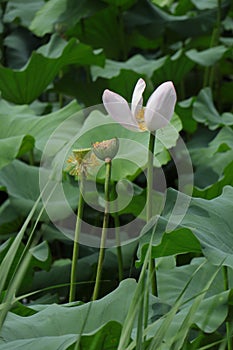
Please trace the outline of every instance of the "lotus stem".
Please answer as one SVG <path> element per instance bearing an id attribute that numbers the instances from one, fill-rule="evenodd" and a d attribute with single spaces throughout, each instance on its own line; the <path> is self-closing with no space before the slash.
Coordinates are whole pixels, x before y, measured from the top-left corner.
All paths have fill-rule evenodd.
<path id="1" fill-rule="evenodd" d="M 76 224 L 75 231 L 73 249 L 72 261 L 71 268 L 70 285 L 69 302 L 73 302 L 75 300 L 76 290 L 76 286 L 75 281 L 76 283 L 77 264 L 79 251 L 79 240 L 81 229 L 81 224 L 83 215 L 84 201 L 83 195 L 84 193 L 84 188 L 85 176 L 82 172 L 80 175 L 79 190 L 80 188 L 79 197 L 78 208 Z"/>
<path id="2" fill-rule="evenodd" d="M 148 223 L 153 214 L 153 209 L 152 205 L 153 205 L 152 201 L 153 195 L 153 166 L 154 158 L 155 138 L 155 133 L 150 133 L 149 143 L 148 150 L 148 161 L 147 182 L 147 221 Z M 158 295 L 157 290 L 156 271 L 155 264 L 155 260 L 151 257 L 149 263 L 149 268 L 151 279 L 151 284 L 152 294 L 156 296 Z"/>
<path id="3" fill-rule="evenodd" d="M 110 190 L 110 184 L 111 174 L 112 162 L 110 158 L 106 158 L 105 161 L 106 172 L 105 181 L 105 207 L 103 223 L 101 238 L 99 255 L 98 262 L 97 270 L 96 279 L 93 295 L 93 301 L 97 299 L 99 295 L 100 284 L 103 264 L 105 252 L 105 245 L 107 236 L 107 232 L 109 219 L 109 212 Z"/>

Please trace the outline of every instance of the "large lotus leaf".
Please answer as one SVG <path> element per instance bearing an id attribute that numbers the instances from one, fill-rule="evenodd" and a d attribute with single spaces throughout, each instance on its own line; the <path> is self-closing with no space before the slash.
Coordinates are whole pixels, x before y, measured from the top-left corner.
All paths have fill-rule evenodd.
<path id="1" fill-rule="evenodd" d="M 112 321 L 110 321 L 104 326 L 96 332 L 96 330 L 93 335 L 90 335 L 82 336 L 80 344 L 80 347 L 84 350 L 109 349 L 113 348 L 117 348 L 121 332 L 122 327 L 119 323 Z"/>
<path id="2" fill-rule="evenodd" d="M 205 340 L 208 333 L 211 333 L 217 330 L 219 326 L 223 324 L 226 318 L 228 312 L 227 307 L 229 291 L 220 293 L 215 296 L 202 300 L 199 304 L 195 313 L 192 311 L 190 306 L 184 309 L 183 309 L 173 316 L 170 323 L 166 322 L 166 318 L 160 319 L 149 327 L 148 336 L 149 339 L 155 339 L 156 349 L 157 349 L 159 345 L 163 346 L 163 349 L 171 349 L 175 345 L 181 340 L 181 334 L 184 332 L 189 335 L 191 329 L 190 325 L 191 326 L 195 324 L 205 333 Z M 162 342 L 156 343 L 157 337 L 155 336 L 159 333 L 160 329 L 167 330 L 164 332 L 164 336 Z M 177 348 L 178 349 L 182 349 L 182 344 Z M 196 326 L 193 326 L 194 330 L 195 328 L 194 335 L 196 330 Z M 195 299 L 192 301 L 195 302 Z M 192 342 L 193 344 L 193 337 Z"/>
<path id="3" fill-rule="evenodd" d="M 185 228 L 178 228 L 170 232 L 166 232 L 166 228 L 168 224 L 168 220 L 164 218 L 160 218 L 157 222 L 152 228 L 148 229 L 146 225 L 144 229 L 143 228 L 142 235 L 140 241 L 138 253 L 139 260 L 137 263 L 137 267 L 144 261 L 148 247 L 151 235 L 153 235 L 152 252 L 154 257 L 162 257 L 172 255 L 182 254 L 190 252 L 199 253 L 201 252 L 201 248 L 200 244 L 198 240 L 195 236 L 189 229 Z"/>
<path id="4" fill-rule="evenodd" d="M 162 269 L 158 268 L 157 278 L 158 284 L 158 291 L 160 299 L 172 307 L 182 294 L 183 293 L 182 301 L 179 308 L 183 316 L 186 316 L 190 307 L 194 302 L 195 298 L 202 294 L 204 290 L 206 292 L 202 301 L 197 311 L 193 316 L 193 323 L 196 323 L 204 332 L 214 332 L 224 321 L 228 313 L 227 298 L 228 300 L 229 291 L 225 292 L 224 280 L 222 270 L 218 271 L 216 276 L 207 291 L 206 288 L 207 283 L 215 274 L 218 268 L 209 263 L 205 258 L 198 258 L 192 260 L 190 264 L 166 269 Z M 229 284 L 232 285 L 232 271 L 229 270 Z M 175 323 L 175 319 L 171 322 Z"/>
<path id="5" fill-rule="evenodd" d="M 214 26 L 216 22 L 217 8 L 207 10 L 198 12 L 194 15 L 191 11 L 187 15 L 177 16 L 170 15 L 147 0 L 139 1 L 132 7 L 125 17 L 125 25 L 131 30 L 135 29 L 139 30 L 141 34 L 151 38 L 156 38 L 162 35 L 167 28 L 174 33 L 177 33 L 180 37 L 185 38 L 200 35 L 209 32 Z M 229 7 L 230 1 L 228 0 L 221 3 L 222 13 L 224 15 Z"/>
<path id="6" fill-rule="evenodd" d="M 44 3 L 36 14 L 30 26 L 30 30 L 38 36 L 43 36 L 48 33 L 53 33 L 55 28 L 58 30 L 60 25 L 61 30 L 65 30 L 79 21 L 83 18 L 85 18 L 96 12 L 97 10 L 101 9 L 104 5 L 94 0 L 82 0 L 78 2 L 74 0 L 51 0 L 48 2 Z"/>
<path id="7" fill-rule="evenodd" d="M 30 138 L 31 142 L 28 143 L 28 136 L 20 135 L 22 136 L 15 136 L 7 138 L 1 139 L 0 142 L 0 168 L 4 167 L 17 157 L 19 153 L 19 150 L 23 148 L 25 151 L 25 153 L 31 149 L 32 149 L 34 145 L 34 141 L 33 138 Z"/>
<path id="8" fill-rule="evenodd" d="M 232 162 L 233 154 L 233 132 L 232 128 L 228 127 L 223 127 L 216 136 L 209 142 L 203 144 L 201 138 L 197 137 L 197 138 L 193 145 L 190 145 L 189 150 L 191 155 L 192 161 L 196 169 L 195 178 L 195 185 L 203 189 L 207 187 L 212 186 L 215 182 L 220 181 L 225 171 L 225 168 Z"/>
<path id="9" fill-rule="evenodd" d="M 155 320 L 152 318 L 153 323 L 149 325 L 147 335 L 149 339 L 153 339 L 153 346 L 151 349 L 158 348 L 160 344 L 165 349 L 171 349 L 181 341 L 183 335 L 188 335 L 189 341 L 190 327 L 196 329 L 196 326 L 205 333 L 210 333 L 214 332 L 225 322 L 228 312 L 228 306 L 229 290 L 225 291 L 224 279 L 221 267 L 211 265 L 205 258 L 198 258 L 192 260 L 190 264 L 182 266 L 177 266 L 161 267 L 161 263 L 165 259 L 159 259 L 157 272 L 158 292 L 160 300 L 170 306 L 170 311 L 162 318 Z M 232 282 L 232 270 L 228 269 L 229 279 L 229 288 L 231 288 Z M 183 344 L 176 348 L 181 349 Z M 191 339 L 195 338 L 195 332 Z M 158 305 L 154 305 L 154 310 L 157 306 Z"/>
<path id="10" fill-rule="evenodd" d="M 196 132 L 197 127 L 197 123 L 192 117 L 192 107 L 194 98 L 189 98 L 189 99 L 179 102 L 176 106 L 176 111 L 180 118 L 182 122 L 183 128 L 183 130 L 189 132 L 187 133 L 193 134 L 195 130 Z"/>
<path id="11" fill-rule="evenodd" d="M 94 81 L 99 77 L 103 78 L 110 79 L 119 75 L 122 70 L 128 70 L 136 72 L 138 74 L 148 76 L 150 79 L 155 71 L 165 64 L 167 57 L 163 57 L 156 60 L 149 60 L 141 55 L 137 54 L 130 58 L 126 62 L 122 62 L 110 60 L 106 60 L 106 65 L 102 68 L 103 67 L 92 66 L 91 68 L 92 76 Z"/>
<path id="12" fill-rule="evenodd" d="M 30 30 L 36 34 L 38 36 L 42 36 L 47 33 L 52 33 L 55 29 L 55 25 L 57 24 L 59 16 L 66 10 L 67 0 L 52 0 L 45 3 L 44 4 L 38 11 L 35 16 L 30 26 Z"/>
<path id="13" fill-rule="evenodd" d="M 201 10 L 208 9 L 216 8 L 218 5 L 218 4 L 217 0 L 204 0 L 206 1 L 198 0 L 191 0 L 191 1 L 194 5 L 197 8 Z"/>
<path id="14" fill-rule="evenodd" d="M 176 235 L 179 239 L 179 234 L 181 234 L 181 240 L 183 237 L 184 252 L 198 251 L 198 247 L 197 239 L 200 243 L 202 252 L 211 263 L 218 265 L 222 264 L 232 266 L 233 262 L 233 237 L 232 214 L 233 188 L 229 186 L 224 187 L 222 195 L 211 200 L 207 200 L 199 198 L 192 198 L 191 202 L 186 214 L 177 228 L 170 232 L 166 232 L 168 227 L 167 224 L 173 206 L 177 196 L 176 191 L 172 190 L 169 197 L 167 211 L 164 217 L 159 219 L 157 225 L 152 226 L 148 231 L 142 238 L 140 245 L 139 252 L 141 261 L 143 261 L 152 233 L 153 235 L 153 246 L 152 253 L 154 257 L 178 254 L 181 253 L 181 244 L 179 240 L 177 242 L 171 238 Z M 172 244 L 169 245 L 169 237 Z M 143 231 L 146 232 L 146 227 Z"/>
<path id="15" fill-rule="evenodd" d="M 17 232 L 21 226 L 23 221 L 20 217 L 16 212 L 12 210 L 9 199 L 8 199 L 1 205 L 0 210 L 0 234 L 2 238 L 4 234 L 7 238 L 11 234 Z"/>
<path id="16" fill-rule="evenodd" d="M 104 68 L 95 66 L 91 67 L 92 76 L 94 81 L 98 78 L 103 78 L 108 79 L 116 77 L 122 76 L 122 80 L 125 76 L 124 80 L 127 85 L 127 80 L 129 80 L 127 76 L 131 72 L 135 72 L 138 77 L 142 76 L 150 78 L 158 84 L 168 80 L 172 79 L 175 84 L 178 84 L 185 75 L 191 70 L 195 63 L 186 56 L 182 49 L 175 54 L 171 57 L 167 56 L 162 57 L 155 60 L 147 59 L 142 56 L 138 54 L 131 57 L 126 61 L 122 62 L 110 60 L 106 60 L 106 64 Z"/>
<path id="17" fill-rule="evenodd" d="M 8 315 L 1 331 L 1 337 L 7 342 L 22 339 L 27 339 L 37 337 L 39 338 L 61 336 L 71 334 L 80 334 L 87 335 L 98 329 L 110 321 L 115 321 L 122 324 L 125 318 L 136 287 L 136 280 L 128 279 L 123 281 L 117 289 L 100 300 L 78 306 L 70 307 L 52 304 L 54 305 L 47 306 L 41 311 L 29 317 L 23 317 L 10 313 Z M 123 299 L 125 303 L 121 303 Z"/>
<path id="18" fill-rule="evenodd" d="M 208 67 L 213 65 L 220 60 L 223 56 L 228 50 L 228 48 L 222 45 L 223 46 L 215 46 L 217 47 L 206 49 L 208 50 L 200 51 L 200 52 L 195 49 L 188 50 L 186 53 L 187 57 L 191 60 L 203 66 Z"/>
<path id="19" fill-rule="evenodd" d="M 18 28 L 12 31 L 6 36 L 4 40 L 5 52 L 5 60 L 7 63 L 7 67 L 13 69 L 20 69 L 25 66 L 33 50 L 35 50 L 38 46 L 38 39 L 31 35 L 31 33 L 22 27 L 16 27 Z"/>
<path id="20" fill-rule="evenodd" d="M 0 110 L 0 118 L 1 122 L 0 135 L 0 168 L 4 167 L 18 156 L 33 148 L 35 142 L 36 148 L 42 150 L 50 136 L 54 131 L 62 122 L 75 114 L 79 109 L 79 107 L 75 101 L 72 102 L 64 108 L 44 116 L 36 116 L 34 112 L 27 106 L 13 106 L 1 99 Z M 60 143 L 62 148 L 64 143 L 68 141 L 73 133 L 78 131 L 81 128 L 84 117 L 80 112 L 74 120 L 67 123 L 67 127 L 63 129 L 56 141 L 56 148 Z"/>
<path id="21" fill-rule="evenodd" d="M 178 50 L 175 54 L 168 57 L 164 64 L 158 69 L 154 71 L 153 78 L 157 83 L 162 83 L 167 80 L 171 80 L 171 76 L 174 83 L 175 84 L 179 84 L 188 72 L 190 72 L 194 65 L 194 61 L 193 63 L 189 58 L 187 58 L 183 50 Z"/>
<path id="22" fill-rule="evenodd" d="M 231 113 L 223 113 L 221 116 L 216 109 L 213 103 L 211 90 L 207 86 L 207 88 L 202 89 L 199 93 L 195 102 L 194 101 L 193 110 L 193 118 L 200 123 L 202 123 L 206 125 L 212 130 L 214 130 L 221 126 L 233 125 L 233 114 Z"/>
<path id="23" fill-rule="evenodd" d="M 33 347 L 34 350 L 40 350 L 43 348 L 47 350 L 52 350 L 56 349 L 63 350 L 70 349 L 71 344 L 75 344 L 78 339 L 78 336 L 73 334 L 67 334 L 67 335 L 43 337 L 38 337 L 27 339 L 23 339 L 11 341 L 1 345 L 1 349 L 16 350 L 29 350 Z M 111 321 L 99 329 L 92 332 L 92 334 L 82 336 L 80 343 L 81 350 L 87 350 L 106 349 L 114 347 L 115 348 L 117 347 L 121 331 L 121 325 L 115 321 Z"/>
<path id="24" fill-rule="evenodd" d="M 193 194 L 195 197 L 199 197 L 207 199 L 212 199 L 218 196 L 222 193 L 224 186 L 225 186 L 229 185 L 233 187 L 233 175 L 232 177 L 233 169 L 233 162 L 232 162 L 224 169 L 224 173 L 218 181 L 211 185 L 202 189 L 196 188 L 194 188 L 194 190 Z"/>
<path id="25" fill-rule="evenodd" d="M 159 294 L 161 299 L 168 304 L 172 306 L 180 296 L 184 289 L 186 290 L 183 295 L 181 308 L 184 308 L 188 305 L 192 304 L 194 298 L 206 288 L 206 283 L 209 279 L 216 272 L 217 267 L 213 265 L 204 258 L 202 257 L 200 258 L 195 258 L 187 265 L 170 267 L 168 268 L 160 268 L 158 264 L 158 276 L 157 274 L 159 289 Z M 215 278 L 214 282 L 206 292 L 206 299 L 225 291 L 224 282 L 224 277 L 221 269 L 217 274 Z M 229 280 L 230 286 L 232 283 L 232 274 L 229 273 L 229 278 L 231 278 L 231 282 Z"/>
<path id="26" fill-rule="evenodd" d="M 2 169 L 1 168 L 0 175 L 0 186 L 5 188 L 9 196 L 10 202 L 14 209 L 18 214 L 22 216 L 26 216 L 29 212 L 32 207 L 40 194 L 39 181 L 39 168 L 35 166 L 30 166 L 22 162 L 15 160 L 10 164 Z M 51 205 L 54 209 L 54 215 L 56 214 L 57 219 L 59 219 L 66 216 L 63 205 L 60 201 L 56 196 L 56 190 L 50 199 Z M 74 187 L 67 182 L 64 185 L 64 191 L 65 191 L 71 206 L 75 208 L 77 203 L 78 191 L 74 191 Z M 40 205 L 36 212 L 36 215 L 41 208 Z M 46 172 L 46 169 L 40 171 Z M 43 216 L 42 218 L 47 218 Z"/>
<path id="27" fill-rule="evenodd" d="M 95 49 L 99 48 L 103 48 L 105 54 L 109 59 L 118 60 L 126 60 L 131 49 L 130 40 L 128 39 L 127 32 L 124 27 L 123 20 L 124 14 L 122 10 L 113 5 L 111 5 L 96 13 L 90 17 L 86 18 L 81 21 L 79 21 L 75 27 L 66 33 L 70 36 L 78 37 L 80 41 L 92 46 Z M 112 44 L 114 37 L 114 45 Z"/>
<path id="28" fill-rule="evenodd" d="M 16 19 L 20 19 L 22 25 L 28 27 L 30 23 L 34 17 L 35 13 L 36 12 L 44 5 L 44 1 L 42 0 L 27 0 L 23 2 L 19 0 L 10 0 L 6 3 L 6 7 L 4 15 L 3 21 L 7 23 L 11 23 Z"/>
<path id="29" fill-rule="evenodd" d="M 29 339 L 22 339 L 4 342 L 0 342 L 1 349 L 4 350 L 28 350 L 33 348 L 35 350 L 41 350 L 42 348 L 48 350 L 55 350 L 53 349 L 65 350 L 67 349 L 73 344 L 77 341 L 77 335 L 71 334 L 68 334 L 64 335 L 51 336 L 39 337 L 33 337 Z"/>
<path id="30" fill-rule="evenodd" d="M 63 67 L 70 64 L 86 65 L 95 64 L 95 65 L 102 64 L 104 59 L 102 54 L 93 52 L 91 47 L 78 42 L 74 38 L 67 42 L 54 34 L 48 44 L 39 48 L 38 51 L 33 52 L 30 59 L 25 67 L 20 70 L 14 70 L 4 67 L 0 67 L 0 88 L 3 98 L 18 104 L 25 104 L 30 103 L 37 98 L 52 81 L 61 69 Z"/>

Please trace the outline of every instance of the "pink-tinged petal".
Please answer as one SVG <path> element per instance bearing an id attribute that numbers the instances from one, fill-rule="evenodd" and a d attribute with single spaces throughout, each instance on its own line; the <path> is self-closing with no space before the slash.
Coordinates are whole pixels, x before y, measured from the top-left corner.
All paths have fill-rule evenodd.
<path id="1" fill-rule="evenodd" d="M 107 90 L 104 91 L 103 96 L 103 103 L 105 108 L 110 116 L 116 121 L 126 128 L 135 131 L 139 131 L 139 128 L 136 120 L 133 116 L 126 100 L 121 96 L 107 89 Z"/>
<path id="2" fill-rule="evenodd" d="M 153 93 L 150 97 L 147 103 L 145 110 L 145 121 L 148 131 L 154 131 L 160 129 L 167 125 L 171 119 L 174 112 L 175 105 L 177 98 L 175 89 L 173 84 L 170 80 L 160 85 Z"/>
<path id="3" fill-rule="evenodd" d="M 131 109 L 133 116 L 136 116 L 140 110 L 143 106 L 143 99 L 142 95 L 145 89 L 146 85 L 145 81 L 141 78 L 140 78 L 137 83 L 134 89 L 132 99 L 131 105 Z"/>

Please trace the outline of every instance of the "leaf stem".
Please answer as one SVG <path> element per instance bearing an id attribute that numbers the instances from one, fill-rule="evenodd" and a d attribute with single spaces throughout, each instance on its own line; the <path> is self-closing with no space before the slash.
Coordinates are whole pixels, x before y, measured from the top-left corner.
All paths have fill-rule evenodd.
<path id="1" fill-rule="evenodd" d="M 63 101 L 64 103 L 63 99 L 63 95 L 62 92 L 59 92 L 58 98 L 59 100 L 59 107 L 62 108 L 63 106 Z M 63 71 L 61 69 L 59 72 L 59 79 L 62 79 L 63 75 Z"/>
<path id="2" fill-rule="evenodd" d="M 118 212 L 118 208 L 117 201 L 116 196 L 117 198 L 116 187 L 114 183 L 114 200 L 115 198 L 114 205 L 114 210 L 115 212 L 113 217 L 114 217 L 115 234 L 116 238 L 117 259 L 118 261 L 118 275 L 119 281 L 120 283 L 123 279 L 123 258 L 121 246 L 120 231 L 120 222 Z"/>
<path id="3" fill-rule="evenodd" d="M 223 0 L 218 0 L 217 13 L 216 24 L 213 30 L 210 43 L 210 48 L 212 48 L 217 45 L 218 45 L 220 33 L 221 25 L 221 1 Z M 216 67 L 215 63 L 212 67 L 206 67 L 205 69 L 204 76 L 203 87 L 210 86 L 211 88 L 214 82 Z"/>
<path id="4" fill-rule="evenodd" d="M 148 161 L 147 182 L 147 221 L 148 223 L 153 214 L 152 204 L 153 184 L 153 164 L 154 158 L 155 138 L 155 133 L 150 133 L 149 143 L 148 150 Z M 156 296 L 158 295 L 157 290 L 156 274 L 155 261 L 152 257 L 151 259 L 150 257 L 149 266 L 151 281 L 152 294 Z"/>
<path id="5" fill-rule="evenodd" d="M 120 283 L 123 279 L 123 259 L 121 245 L 120 237 L 119 222 L 119 218 L 117 213 L 115 213 L 114 217 L 115 229 L 116 239 L 117 251 L 118 269 L 118 275 L 119 281 Z"/>
<path id="6" fill-rule="evenodd" d="M 105 245 L 106 241 L 107 233 L 109 218 L 109 211 L 110 191 L 110 187 L 111 171 L 112 163 L 110 158 L 106 158 L 105 161 L 106 172 L 105 183 L 105 207 L 103 223 L 101 238 L 99 256 L 97 269 L 96 280 L 92 299 L 95 300 L 98 298 L 102 271 L 103 264 L 105 252 Z"/>
<path id="7" fill-rule="evenodd" d="M 73 302 L 75 299 L 76 289 L 76 285 L 75 283 L 76 279 L 77 265 L 79 249 L 79 238 L 81 230 L 81 225 L 83 213 L 84 204 L 84 200 L 83 195 L 85 187 L 84 184 L 85 180 L 85 176 L 81 171 L 80 178 L 79 187 L 80 191 L 79 194 L 79 199 L 77 217 L 75 231 L 73 249 L 72 261 L 71 268 L 70 285 L 69 302 Z"/>

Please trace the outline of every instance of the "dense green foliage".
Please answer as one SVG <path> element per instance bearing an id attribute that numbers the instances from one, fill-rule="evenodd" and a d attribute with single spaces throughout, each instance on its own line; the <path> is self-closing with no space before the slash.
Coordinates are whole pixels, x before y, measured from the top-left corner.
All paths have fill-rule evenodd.
<path id="1" fill-rule="evenodd" d="M 233 78 L 233 9 L 231 0 L 23 0 L 0 0 L 0 93 L 0 298 L 0 350 L 22 349 L 71 350 L 143 349 L 154 350 L 232 349 L 233 319 L 232 313 L 233 263 Z M 122 139 L 118 157 L 113 161 L 112 187 L 118 182 L 119 195 L 131 188 L 132 198 L 119 209 L 117 215 L 110 214 L 110 226 L 118 226 L 122 238 L 123 278 L 120 282 L 118 267 L 118 250 L 113 246 L 106 248 L 100 293 L 101 299 L 91 302 L 98 258 L 98 249 L 96 243 L 85 244 L 85 231 L 78 258 L 76 301 L 68 304 L 72 248 L 72 240 L 53 224 L 69 218 L 70 212 L 55 193 L 50 200 L 52 211 L 46 208 L 44 182 L 50 175 L 47 163 L 54 169 L 53 180 L 62 187 L 70 210 L 76 213 L 79 194 L 79 183 L 64 171 L 70 149 L 90 147 L 93 142 L 114 138 Z M 119 93 L 130 103 L 134 86 L 140 77 L 146 81 L 145 102 L 157 86 L 167 80 L 173 81 L 178 100 L 171 124 L 157 132 L 155 152 L 155 182 L 163 171 L 167 190 L 163 195 L 158 189 L 153 191 L 153 214 L 160 214 L 146 224 L 145 206 L 146 200 L 146 184 L 144 171 L 147 163 L 148 132 L 136 133 L 117 124 L 101 109 L 103 90 L 108 89 Z M 170 220 L 176 200 L 182 190 L 179 182 L 185 171 L 173 157 L 179 139 L 180 134 L 192 161 L 194 185 L 184 191 L 183 202 L 187 201 L 187 211 L 175 214 L 181 218 L 173 228 Z M 103 217 L 104 167 L 100 166 L 95 177 L 97 189 L 89 183 L 83 220 L 94 226 L 102 226 Z M 146 281 L 149 250 L 156 261 L 158 296 L 146 295 Z M 126 225 L 138 218 L 138 231 L 130 241 Z M 140 323 L 140 318 L 145 316 L 146 324 Z"/>

